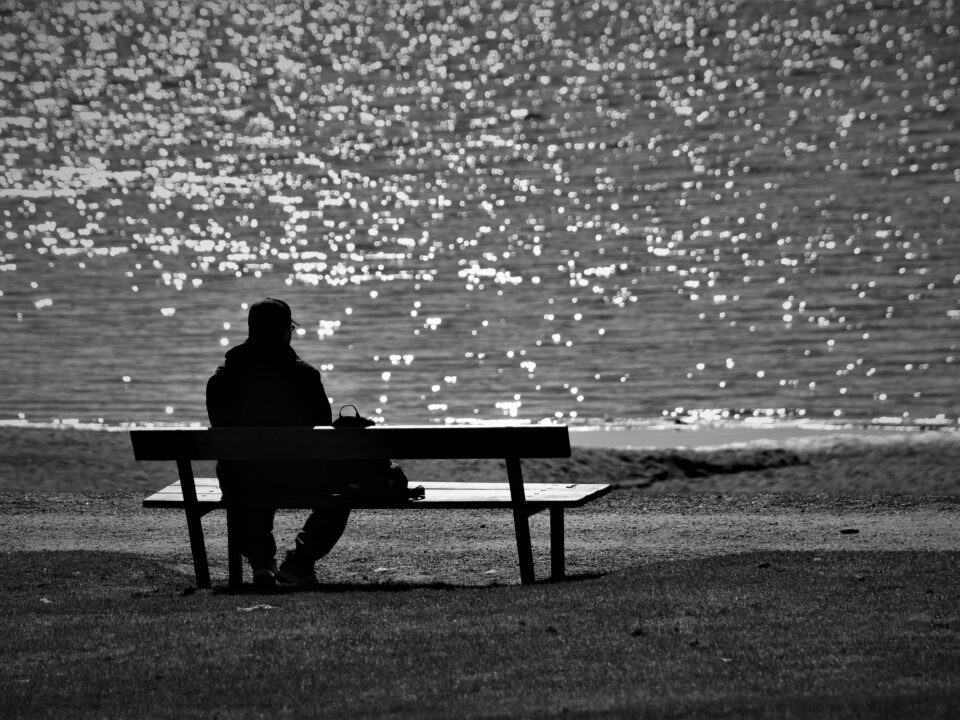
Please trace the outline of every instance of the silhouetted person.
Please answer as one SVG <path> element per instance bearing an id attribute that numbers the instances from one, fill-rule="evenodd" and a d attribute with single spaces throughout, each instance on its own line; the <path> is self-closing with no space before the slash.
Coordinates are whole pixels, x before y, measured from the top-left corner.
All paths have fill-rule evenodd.
<path id="1" fill-rule="evenodd" d="M 207 382 L 206 401 L 212 427 L 239 426 L 323 426 L 332 424 L 332 413 L 319 371 L 300 358 L 290 345 L 294 327 L 290 307 L 281 300 L 269 298 L 251 305 L 248 316 L 249 336 L 245 342 L 227 351 L 224 363 Z M 238 511 L 240 551 L 252 567 L 255 586 L 265 589 L 273 588 L 278 581 L 294 585 L 315 584 L 314 562 L 329 552 L 342 535 L 349 515 L 349 507 L 325 507 L 313 511 L 296 538 L 295 547 L 277 569 L 273 529 L 275 510 L 268 507 L 241 507 Z M 322 488 L 329 479 L 324 477 L 322 464 L 287 462 L 222 462 L 217 463 L 217 473 L 225 498 L 266 502 L 285 493 L 306 487 Z"/>

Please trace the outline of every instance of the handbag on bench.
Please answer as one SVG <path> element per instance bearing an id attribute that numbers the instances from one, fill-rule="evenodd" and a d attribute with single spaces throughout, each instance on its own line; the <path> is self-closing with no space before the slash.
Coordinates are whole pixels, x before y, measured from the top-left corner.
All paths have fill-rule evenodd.
<path id="1" fill-rule="evenodd" d="M 365 460 L 337 463 L 337 470 L 343 473 L 347 492 L 355 497 L 381 497 L 400 502 L 423 498 L 425 493 L 423 486 L 409 487 L 409 482 L 402 468 L 395 461 L 385 460 Z M 355 405 L 345 405 L 340 410 L 338 416 L 333 422 L 333 427 L 341 429 L 347 428 L 362 429 L 375 425 L 375 420 L 361 416 Z M 345 408 L 353 408 L 353 414 L 344 414 Z"/>

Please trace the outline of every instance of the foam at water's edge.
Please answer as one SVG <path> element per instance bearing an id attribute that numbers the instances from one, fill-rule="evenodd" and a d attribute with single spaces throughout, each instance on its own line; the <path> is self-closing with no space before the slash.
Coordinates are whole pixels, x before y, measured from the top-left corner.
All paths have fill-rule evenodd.
<path id="1" fill-rule="evenodd" d="M 877 424 L 854 424 L 824 421 L 779 421 L 762 423 L 738 421 L 689 423 L 665 422 L 661 419 L 636 419 L 618 424 L 597 422 L 579 423 L 569 427 L 572 446 L 582 448 L 640 450 L 675 448 L 706 450 L 722 448 L 814 448 L 840 445 L 900 442 L 955 442 L 960 440 L 960 430 L 954 427 L 896 426 Z M 71 421 L 57 421 L 37 423 L 20 420 L 0 420 L 0 433 L 5 429 L 98 431 L 103 432 L 127 432 L 132 429 L 169 427 L 199 428 L 204 426 L 199 423 L 125 423 L 117 425 Z M 510 423 L 499 421 L 483 422 L 474 420 L 464 424 L 477 425 L 532 424 L 524 421 Z"/>

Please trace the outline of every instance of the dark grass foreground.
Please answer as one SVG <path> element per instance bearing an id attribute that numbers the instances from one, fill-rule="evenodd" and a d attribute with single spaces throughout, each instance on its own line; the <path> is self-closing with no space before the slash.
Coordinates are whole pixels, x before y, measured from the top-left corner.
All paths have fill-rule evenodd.
<path id="1" fill-rule="evenodd" d="M 326 586 L 317 591 L 270 595 L 192 592 L 191 579 L 157 562 L 119 553 L 0 553 L 3 612 L 0 621 L 0 717 L 518 717 L 699 717 L 902 718 L 955 717 L 960 704 L 960 553 L 765 553 L 654 563 L 625 572 L 555 584 L 477 588 L 389 585 Z"/>

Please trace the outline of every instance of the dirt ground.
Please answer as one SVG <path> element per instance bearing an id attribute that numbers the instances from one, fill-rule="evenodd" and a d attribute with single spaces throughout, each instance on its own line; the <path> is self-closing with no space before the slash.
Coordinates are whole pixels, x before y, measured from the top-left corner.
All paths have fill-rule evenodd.
<path id="1" fill-rule="evenodd" d="M 566 511 L 566 557 L 568 574 L 573 577 L 613 573 L 652 562 L 757 551 L 960 550 L 960 498 L 925 496 L 888 497 L 742 494 L 720 495 L 650 496 L 635 490 L 619 490 L 585 507 Z M 334 582 L 482 585 L 519 582 L 512 516 L 508 511 L 363 511 L 353 511 L 346 533 L 331 554 L 317 565 L 321 581 Z M 140 494 L 69 494 L 28 496 L 18 493 L 0 494 L 0 547 L 5 551 L 38 550 L 89 550 L 133 553 L 159 559 L 182 570 L 186 586 L 192 583 L 192 566 L 184 517 L 179 511 L 142 509 Z M 203 519 L 214 585 L 226 583 L 226 533 L 223 513 L 212 513 Z M 538 580 L 549 577 L 549 519 L 544 513 L 530 518 Z M 276 528 L 279 546 L 291 543 L 303 514 L 292 511 L 279 514 Z"/>
<path id="2" fill-rule="evenodd" d="M 878 440 L 850 438 L 789 443 L 750 443 L 701 451 L 686 449 L 617 450 L 580 447 L 569 459 L 524 462 L 525 478 L 534 482 L 603 482 L 617 486 L 612 493 L 586 506 L 566 511 L 566 563 L 570 577 L 612 573 L 657 561 L 758 551 L 960 550 L 960 441 L 956 434 L 919 433 Z M 193 580 L 185 518 L 180 511 L 143 509 L 142 498 L 175 479 L 173 463 L 134 463 L 126 433 L 0 428 L 0 551 L 51 550 L 90 550 L 131 553 L 161 559 L 183 571 L 185 585 Z M 507 511 L 366 511 L 354 511 L 341 543 L 317 567 L 321 580 L 332 582 L 443 583 L 469 585 L 519 582 L 512 514 Z M 486 480 L 504 476 L 502 461 L 457 463 L 404 462 L 410 481 L 443 479 Z M 203 519 L 214 584 L 226 582 L 226 533 L 223 513 L 214 512 Z M 530 518 L 538 580 L 549 576 L 549 519 L 544 512 Z M 304 513 L 279 513 L 276 531 L 279 547 L 289 546 Z"/>

